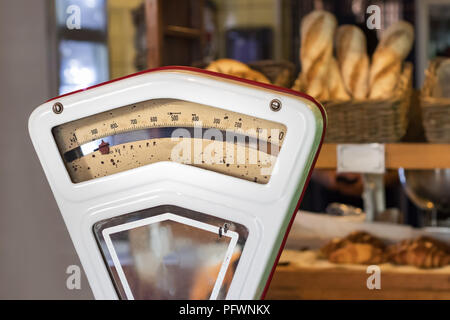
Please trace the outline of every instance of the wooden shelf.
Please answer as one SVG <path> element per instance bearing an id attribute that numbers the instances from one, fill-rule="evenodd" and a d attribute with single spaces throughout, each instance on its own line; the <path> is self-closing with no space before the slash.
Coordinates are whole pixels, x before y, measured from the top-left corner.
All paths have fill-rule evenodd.
<path id="1" fill-rule="evenodd" d="M 366 285 L 368 275 L 365 266 L 350 269 L 343 266 L 338 266 L 334 268 L 309 268 L 290 265 L 277 267 L 265 299 L 368 299 L 372 300 L 387 299 L 450 299 L 450 291 L 449 273 L 435 270 L 427 271 L 411 268 L 407 271 L 400 272 L 381 266 L 381 290 L 369 290 Z"/>
<path id="2" fill-rule="evenodd" d="M 198 29 L 191 28 L 179 26 L 170 25 L 166 27 L 165 32 L 166 35 L 177 37 L 189 39 L 197 39 L 201 37 L 202 35 L 202 31 Z"/>
<path id="3" fill-rule="evenodd" d="M 145 18 L 147 30 L 146 35 L 147 49 L 147 68 L 154 68 L 171 65 L 191 65 L 196 61 L 201 61 L 204 53 L 205 39 L 205 30 L 203 24 L 204 4 L 204 0 L 187 1 L 171 0 L 145 0 Z"/>
<path id="4" fill-rule="evenodd" d="M 413 143 L 391 143 L 385 144 L 386 160 L 386 169 L 397 169 L 402 167 L 406 169 L 423 169 L 446 168 L 450 168 L 450 144 Z M 322 169 L 336 169 L 337 158 L 336 153 L 337 144 L 326 144 L 323 145 L 316 164 L 315 168 Z"/>

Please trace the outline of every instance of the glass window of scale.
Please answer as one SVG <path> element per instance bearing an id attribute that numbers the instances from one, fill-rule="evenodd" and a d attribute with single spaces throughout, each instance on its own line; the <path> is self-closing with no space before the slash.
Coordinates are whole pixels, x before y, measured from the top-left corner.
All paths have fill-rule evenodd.
<path id="1" fill-rule="evenodd" d="M 229 289 L 248 235 L 247 229 L 242 225 L 197 212 L 174 206 L 160 206 L 101 221 L 94 225 L 93 230 L 119 298 L 128 299 L 225 299 Z"/>

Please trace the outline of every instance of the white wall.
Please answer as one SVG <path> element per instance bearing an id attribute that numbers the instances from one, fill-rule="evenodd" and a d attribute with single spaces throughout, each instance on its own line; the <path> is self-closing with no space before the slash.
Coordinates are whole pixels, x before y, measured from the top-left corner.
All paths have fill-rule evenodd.
<path id="1" fill-rule="evenodd" d="M 33 149 L 28 135 L 27 124 L 28 116 L 35 107 L 53 95 L 50 84 L 50 48 L 48 44 L 47 25 L 47 8 L 45 0 L 34 1 L 24 0 L 0 0 L 0 194 L 0 299 L 70 299 L 93 298 L 84 274 L 82 278 L 82 290 L 67 290 L 65 284 L 67 276 L 64 272 L 69 264 L 80 264 L 39 163 Z"/>

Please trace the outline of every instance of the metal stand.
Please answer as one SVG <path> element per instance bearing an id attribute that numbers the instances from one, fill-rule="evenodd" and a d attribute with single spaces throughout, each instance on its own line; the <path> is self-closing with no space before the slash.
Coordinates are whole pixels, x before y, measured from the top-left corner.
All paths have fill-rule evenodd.
<path id="1" fill-rule="evenodd" d="M 378 215 L 382 212 L 386 210 L 385 194 L 384 181 L 384 174 L 367 174 L 369 173 L 361 175 L 363 176 L 363 184 L 364 190 L 362 195 L 364 207 L 364 211 L 366 214 L 366 221 L 370 222 L 375 221 Z"/>

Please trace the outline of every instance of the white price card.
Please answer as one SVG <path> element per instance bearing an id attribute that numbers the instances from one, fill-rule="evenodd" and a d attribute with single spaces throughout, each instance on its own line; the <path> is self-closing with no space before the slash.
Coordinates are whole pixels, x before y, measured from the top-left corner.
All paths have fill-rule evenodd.
<path id="1" fill-rule="evenodd" d="M 339 144 L 337 147 L 337 172 L 372 173 L 385 173 L 385 148 L 384 144 L 374 143 L 368 144 Z"/>

